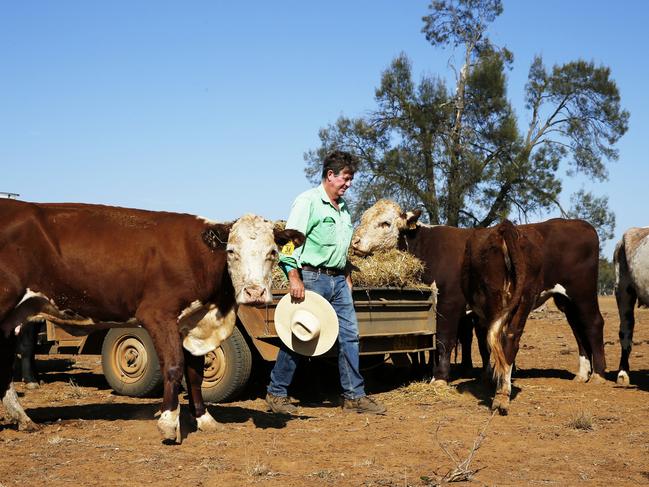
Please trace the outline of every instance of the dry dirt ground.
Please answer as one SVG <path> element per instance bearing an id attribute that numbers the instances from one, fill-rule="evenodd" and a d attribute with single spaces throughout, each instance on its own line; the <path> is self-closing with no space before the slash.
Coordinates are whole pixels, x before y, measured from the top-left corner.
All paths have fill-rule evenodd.
<path id="1" fill-rule="evenodd" d="M 620 388 L 613 383 L 619 359 L 618 322 L 614 298 L 602 298 L 608 368 L 607 383 L 600 385 L 576 383 L 572 379 L 578 361 L 575 342 L 566 321 L 553 305 L 535 313 L 526 328 L 518 358 L 510 415 L 492 417 L 488 408 L 490 394 L 477 379 L 456 379 L 448 389 L 437 389 L 387 364 L 367 371 L 368 389 L 390 408 L 385 417 L 344 414 L 337 406 L 336 369 L 328 364 L 304 364 L 293 394 L 300 402 L 300 416 L 287 419 L 268 414 L 261 398 L 269 370 L 262 371 L 241 401 L 209 406 L 210 412 L 223 425 L 220 432 L 206 434 L 194 431 L 185 411 L 183 415 L 184 442 L 176 447 L 161 444 L 154 417 L 160 399 L 135 399 L 115 396 L 103 381 L 97 356 L 77 357 L 75 362 L 59 359 L 40 362 L 48 368 L 41 390 L 26 391 L 21 383 L 16 386 L 28 414 L 44 427 L 37 433 L 24 433 L 0 421 L 0 486 L 118 485 L 203 486 L 246 485 L 297 486 L 341 485 L 360 486 L 432 486 L 472 454 L 468 470 L 477 470 L 470 483 L 476 485 L 649 485 L 649 310 L 639 310 L 632 359 L 631 388 Z M 474 345 L 474 363 L 480 364 Z"/>

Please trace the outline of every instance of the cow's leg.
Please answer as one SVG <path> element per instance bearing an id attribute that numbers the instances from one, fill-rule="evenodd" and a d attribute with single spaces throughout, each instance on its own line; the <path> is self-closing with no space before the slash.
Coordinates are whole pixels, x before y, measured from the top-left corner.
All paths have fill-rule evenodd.
<path id="1" fill-rule="evenodd" d="M 526 321 L 531 310 L 531 306 L 521 303 L 508 324 L 504 324 L 500 338 L 502 349 L 501 361 L 496 358 L 494 368 L 494 375 L 496 379 L 496 390 L 491 409 L 498 410 L 501 415 L 506 415 L 508 412 L 511 394 L 511 381 L 513 366 L 519 347 L 520 339 L 522 335 Z"/>
<path id="2" fill-rule="evenodd" d="M 479 322 L 475 327 L 475 332 L 480 354 L 481 355 L 482 365 L 481 378 L 483 382 L 487 384 L 491 383 L 493 372 L 491 368 L 489 346 L 487 340 L 488 327 Z"/>
<path id="3" fill-rule="evenodd" d="M 576 315 L 573 304 L 570 299 L 562 295 L 555 295 L 554 300 L 557 307 L 565 315 L 577 344 L 579 358 L 578 367 L 578 371 L 573 379 L 578 382 L 587 382 L 591 371 L 590 353 L 587 347 L 587 341 Z"/>
<path id="4" fill-rule="evenodd" d="M 189 400 L 190 412 L 196 420 L 198 430 L 205 431 L 214 431 L 220 429 L 219 425 L 206 408 L 203 399 L 201 390 L 204 374 L 205 355 L 195 356 L 184 349 L 185 371 L 185 376 L 187 387 Z"/>
<path id="5" fill-rule="evenodd" d="M 180 422 L 180 408 L 178 396 L 184 369 L 183 352 L 175 316 L 156 307 L 146 307 L 139 308 L 135 316 L 148 332 L 152 339 L 159 359 L 163 377 L 164 390 L 160 417 L 158 421 L 158 428 L 165 443 L 181 443 Z"/>
<path id="6" fill-rule="evenodd" d="M 452 351 L 457 341 L 459 322 L 465 310 L 465 306 L 464 302 L 458 302 L 447 300 L 441 295 L 438 302 L 437 314 L 436 352 L 435 350 L 436 359 L 433 371 L 433 382 L 436 384 L 447 384 L 450 376 L 450 360 Z"/>
<path id="7" fill-rule="evenodd" d="M 461 318 L 458 331 L 458 336 L 461 347 L 462 356 L 461 359 L 461 368 L 465 374 L 469 373 L 473 370 L 473 366 L 471 352 L 472 346 L 473 332 L 475 325 L 474 316 L 475 318 L 475 313 L 471 312 L 466 314 Z"/>
<path id="8" fill-rule="evenodd" d="M 603 334 L 604 321 L 600 313 L 596 295 L 590 296 L 584 296 L 576 295 L 571 299 L 560 296 L 555 297 L 555 302 L 561 303 L 560 309 L 564 312 L 576 339 L 579 351 L 579 370 L 574 380 L 587 381 L 594 383 L 603 382 L 606 365 L 604 353 Z"/>
<path id="9" fill-rule="evenodd" d="M 632 347 L 632 342 L 635 322 L 634 315 L 634 308 L 637 301 L 637 296 L 635 290 L 631 284 L 620 279 L 620 283 L 616 286 L 615 295 L 617 303 L 620 321 L 619 332 L 619 338 L 621 349 L 621 353 L 619 369 L 617 379 L 618 384 L 627 386 L 630 384 L 629 373 L 629 359 Z"/>
<path id="10" fill-rule="evenodd" d="M 16 322 L 13 318 L 16 313 L 16 307 L 20 300 L 20 293 L 5 286 L 4 293 L 0 295 L 0 396 L 9 419 L 17 423 L 20 430 L 29 431 L 40 429 L 27 415 L 20 403 L 13 385 L 13 370 L 16 354 L 17 338 L 15 334 Z"/>
<path id="11" fill-rule="evenodd" d="M 35 352 L 39 323 L 30 323 L 22 326 L 18 338 L 18 352 L 20 355 L 21 379 L 26 383 L 26 389 L 37 389 L 39 386 L 35 364 Z"/>

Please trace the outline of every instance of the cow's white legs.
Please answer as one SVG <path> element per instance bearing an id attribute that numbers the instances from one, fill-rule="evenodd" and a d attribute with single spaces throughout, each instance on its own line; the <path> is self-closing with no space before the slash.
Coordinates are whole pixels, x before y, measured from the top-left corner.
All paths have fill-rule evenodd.
<path id="1" fill-rule="evenodd" d="M 4 406 L 9 419 L 17 423 L 19 430 L 26 431 L 37 431 L 39 428 L 26 414 L 18 399 L 13 382 L 9 386 L 2 399 L 3 406 Z"/>
<path id="2" fill-rule="evenodd" d="M 504 415 L 507 414 L 509 406 L 511 393 L 511 384 L 512 364 L 506 364 L 503 371 L 499 374 L 496 374 L 496 391 L 491 408 L 493 410 L 498 410 L 500 414 Z"/>
<path id="3" fill-rule="evenodd" d="M 164 441 L 173 441 L 177 443 L 181 443 L 180 420 L 180 406 L 179 404 L 175 410 L 167 410 L 162 412 L 158 421 L 158 428 L 162 436 Z"/>
<path id="4" fill-rule="evenodd" d="M 588 381 L 591 370 L 591 363 L 588 357 L 581 355 L 580 354 L 579 359 L 578 371 L 574 379 L 575 381 L 580 382 L 584 382 Z"/>
<path id="5" fill-rule="evenodd" d="M 201 431 L 216 431 L 222 428 L 217 421 L 213 418 L 207 410 L 202 416 L 196 418 L 197 425 L 197 429 Z"/>

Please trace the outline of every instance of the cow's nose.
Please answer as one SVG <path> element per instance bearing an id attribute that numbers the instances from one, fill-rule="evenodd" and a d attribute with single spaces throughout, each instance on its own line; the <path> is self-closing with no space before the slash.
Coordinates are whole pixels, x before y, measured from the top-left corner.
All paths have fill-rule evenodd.
<path id="1" fill-rule="evenodd" d="M 266 301 L 266 288 L 258 285 L 250 285 L 243 288 L 243 296 L 246 303 L 262 303 Z"/>

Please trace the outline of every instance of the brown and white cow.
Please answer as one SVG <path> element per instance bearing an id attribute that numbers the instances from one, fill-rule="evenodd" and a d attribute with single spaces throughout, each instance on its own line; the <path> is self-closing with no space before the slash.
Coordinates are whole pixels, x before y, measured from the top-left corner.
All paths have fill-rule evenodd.
<path id="1" fill-rule="evenodd" d="M 649 227 L 642 228 L 630 228 L 623 235 L 622 239 L 616 246 L 614 254 L 614 264 L 616 272 L 616 278 L 615 293 L 620 319 L 619 337 L 621 348 L 621 356 L 617 382 L 621 385 L 629 385 L 629 357 L 631 352 L 635 320 L 634 315 L 634 308 L 637 302 L 639 306 L 649 306 Z"/>
<path id="2" fill-rule="evenodd" d="M 469 305 L 478 317 L 478 326 L 487 336 L 496 388 L 492 409 L 498 409 L 501 414 L 507 414 L 511 391 L 511 374 L 526 320 L 536 303 L 543 289 L 542 272 L 543 263 L 542 236 L 532 227 L 516 227 L 507 219 L 495 227 L 475 230 L 467 241 L 462 269 L 462 288 Z"/>
<path id="3" fill-rule="evenodd" d="M 434 380 L 446 382 L 449 377 L 451 352 L 457 342 L 460 322 L 465 315 L 466 301 L 461 288 L 461 271 L 466 243 L 475 230 L 436 225 L 425 225 L 417 222 L 421 211 L 403 212 L 396 202 L 384 199 L 378 202 L 364 213 L 352 240 L 353 250 L 360 255 L 396 248 L 409 251 L 425 263 L 423 280 L 427 285 L 435 282 L 439 290 L 437 313 L 437 359 L 434 365 Z M 545 222 L 521 226 L 536 229 L 542 236 L 543 270 L 543 291 L 537 302 L 537 306 L 552 296 L 558 308 L 564 312 L 576 339 L 579 351 L 579 369 L 576 380 L 587 381 L 591 372 L 594 382 L 602 378 L 605 368 L 603 337 L 603 321 L 597 301 L 597 283 L 599 247 L 597 234 L 591 225 L 581 220 L 553 219 Z M 485 336 L 478 335 L 483 365 L 489 362 Z"/>
<path id="4" fill-rule="evenodd" d="M 17 334 L 23 322 L 46 318 L 70 331 L 81 328 L 83 332 L 120 323 L 139 323 L 150 333 L 159 358 L 164 380 L 164 393 L 158 427 L 165 442 L 180 441 L 180 427 L 178 394 L 183 371 L 188 385 L 190 408 L 200 430 L 214 429 L 217 425 L 206 409 L 201 394 L 205 353 L 214 349 L 231 334 L 235 323 L 237 303 L 258 304 L 270 302 L 271 269 L 278 257 L 278 246 L 292 239 L 300 243 L 304 236 L 296 231 L 274 229 L 272 222 L 248 214 L 233 223 L 216 223 L 191 215 L 82 204 L 37 204 L 3 199 L 0 203 L 0 394 L 9 417 L 23 430 L 37 429 L 19 403 L 11 381 Z"/>

